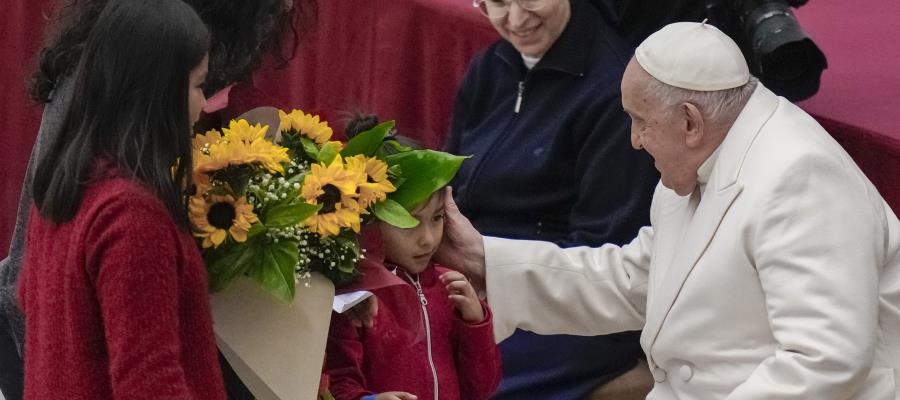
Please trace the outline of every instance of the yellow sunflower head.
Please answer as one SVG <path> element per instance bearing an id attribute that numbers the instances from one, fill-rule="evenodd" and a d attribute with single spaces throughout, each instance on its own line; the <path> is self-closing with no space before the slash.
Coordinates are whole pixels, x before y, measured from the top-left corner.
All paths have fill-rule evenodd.
<path id="1" fill-rule="evenodd" d="M 222 140 L 222 136 L 220 132 L 214 129 L 208 131 L 204 134 L 196 134 L 192 140 L 192 148 L 195 153 L 199 152 L 203 154 L 209 154 L 210 146 L 218 143 Z"/>
<path id="2" fill-rule="evenodd" d="M 217 247 L 223 243 L 229 234 L 237 242 L 246 242 L 248 232 L 252 224 L 258 222 L 258 217 L 254 214 L 252 205 L 248 204 L 243 196 L 236 200 L 230 195 L 220 196 L 216 195 L 196 195 L 191 197 L 189 206 L 190 218 L 195 230 L 195 236 L 203 239 L 202 248 Z"/>
<path id="3" fill-rule="evenodd" d="M 283 173 L 284 169 L 282 164 L 290 161 L 287 148 L 273 144 L 264 138 L 267 127 L 257 125 L 251 126 L 245 120 L 231 121 L 230 128 L 225 128 L 225 135 L 216 143 L 208 144 L 208 151 L 204 152 L 195 150 L 194 155 L 195 173 L 209 173 L 233 166 L 248 164 L 259 164 L 271 172 Z"/>
<path id="4" fill-rule="evenodd" d="M 195 172 L 192 176 L 192 181 L 196 188 L 196 194 L 200 195 L 205 193 L 212 188 L 212 182 L 208 174 Z"/>
<path id="5" fill-rule="evenodd" d="M 196 134 L 192 140 L 192 158 L 194 170 L 200 165 L 207 163 L 210 158 L 210 153 L 211 147 L 218 144 L 222 139 L 221 134 L 215 130 L 211 130 L 203 134 Z"/>
<path id="6" fill-rule="evenodd" d="M 360 208 L 355 198 L 357 196 L 358 180 L 357 174 L 344 168 L 343 160 L 338 155 L 330 165 L 313 164 L 305 177 L 301 192 L 301 196 L 310 204 L 322 204 L 322 209 L 304 222 L 312 230 L 323 236 L 333 236 L 339 233 L 340 228 L 347 227 L 359 232 L 360 225 Z"/>
<path id="7" fill-rule="evenodd" d="M 354 230 L 354 232 L 359 233 L 361 221 L 358 205 L 354 199 L 345 197 L 340 201 L 331 203 L 328 208 L 329 212 L 325 212 L 326 206 L 316 214 L 304 221 L 304 224 L 321 236 L 335 236 L 339 234 L 341 228 L 349 228 Z"/>
<path id="8" fill-rule="evenodd" d="M 281 122 L 281 132 L 295 131 L 311 139 L 315 142 L 320 145 L 329 141 L 333 132 L 326 121 L 320 120 L 319 116 L 304 113 L 302 110 L 294 109 L 289 113 L 279 110 L 279 115 Z"/>
<path id="9" fill-rule="evenodd" d="M 223 137 L 230 142 L 240 141 L 246 143 L 250 143 L 254 141 L 264 139 L 265 135 L 268 130 L 268 126 L 259 124 L 251 125 L 246 119 L 240 119 L 238 120 L 231 120 L 228 128 L 223 128 Z"/>
<path id="10" fill-rule="evenodd" d="M 349 157 L 346 161 L 348 170 L 352 171 L 356 175 L 359 189 L 358 201 L 361 207 L 365 209 L 377 202 L 385 200 L 388 194 L 397 190 L 388 178 L 388 168 L 387 164 L 376 158 L 372 158 L 361 155 Z"/>

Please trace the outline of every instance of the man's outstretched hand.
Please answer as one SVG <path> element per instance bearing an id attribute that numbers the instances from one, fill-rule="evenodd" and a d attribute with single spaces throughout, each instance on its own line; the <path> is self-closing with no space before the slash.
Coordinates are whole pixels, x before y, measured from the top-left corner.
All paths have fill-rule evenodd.
<path id="1" fill-rule="evenodd" d="M 476 291 L 484 293 L 485 285 L 485 260 L 483 239 L 481 234 L 477 231 L 471 223 L 459 210 L 452 196 L 452 188 L 447 187 L 444 197 L 445 214 L 443 242 L 433 257 L 438 263 L 463 273 L 470 280 Z"/>

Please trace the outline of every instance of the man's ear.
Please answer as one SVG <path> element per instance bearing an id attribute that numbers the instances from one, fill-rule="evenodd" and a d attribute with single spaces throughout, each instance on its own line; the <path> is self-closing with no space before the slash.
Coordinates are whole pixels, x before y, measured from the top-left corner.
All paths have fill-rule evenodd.
<path id="1" fill-rule="evenodd" d="M 685 119 L 685 140 L 688 148 L 696 148 L 701 146 L 705 132 L 705 125 L 703 115 L 697 106 L 688 102 L 680 104 L 680 111 Z"/>

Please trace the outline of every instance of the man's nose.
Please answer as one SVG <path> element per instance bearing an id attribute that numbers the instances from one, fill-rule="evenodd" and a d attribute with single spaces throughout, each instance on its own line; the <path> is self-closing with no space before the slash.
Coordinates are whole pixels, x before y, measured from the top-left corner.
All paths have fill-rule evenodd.
<path id="1" fill-rule="evenodd" d="M 632 128 L 631 135 L 631 143 L 632 147 L 636 150 L 641 150 L 643 147 L 640 139 L 640 135 L 638 135 Z"/>

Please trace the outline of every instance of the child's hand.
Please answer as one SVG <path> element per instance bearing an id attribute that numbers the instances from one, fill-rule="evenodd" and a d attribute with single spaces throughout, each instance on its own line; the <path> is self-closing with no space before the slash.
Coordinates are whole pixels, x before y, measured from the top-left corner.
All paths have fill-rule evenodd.
<path id="1" fill-rule="evenodd" d="M 374 400 L 416 400 L 418 396 L 405 392 L 386 392 L 384 393 L 380 393 L 374 396 Z"/>
<path id="2" fill-rule="evenodd" d="M 355 328 L 372 328 L 378 312 L 378 302 L 376 297 L 373 293 L 369 298 L 347 310 L 345 314 Z"/>
<path id="3" fill-rule="evenodd" d="M 484 311 L 473 287 L 462 273 L 455 271 L 451 271 L 445 273 L 440 276 L 441 281 L 445 284 L 451 300 L 460 313 L 463 320 L 470 323 L 481 323 L 485 318 Z"/>

